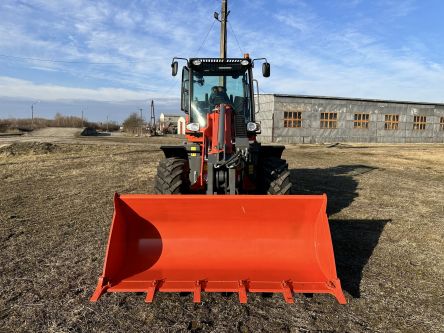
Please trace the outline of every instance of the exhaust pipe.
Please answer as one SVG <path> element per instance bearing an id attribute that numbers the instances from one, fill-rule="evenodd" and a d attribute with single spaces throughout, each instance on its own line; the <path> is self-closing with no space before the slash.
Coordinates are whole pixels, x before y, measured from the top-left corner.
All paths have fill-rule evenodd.
<path id="1" fill-rule="evenodd" d="M 219 124 L 218 125 L 218 149 L 222 150 L 223 149 L 225 148 L 225 104 L 220 104 Z"/>

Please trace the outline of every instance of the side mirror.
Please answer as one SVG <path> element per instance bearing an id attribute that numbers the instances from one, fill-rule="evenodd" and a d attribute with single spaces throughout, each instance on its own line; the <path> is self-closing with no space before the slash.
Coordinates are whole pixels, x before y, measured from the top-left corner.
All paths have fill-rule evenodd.
<path id="1" fill-rule="evenodd" d="M 270 64 L 267 62 L 266 62 L 262 64 L 262 73 L 264 77 L 269 77 L 270 75 Z"/>
<path id="2" fill-rule="evenodd" d="M 179 62 L 175 61 L 171 64 L 172 72 L 172 76 L 176 76 L 178 71 L 178 63 Z"/>

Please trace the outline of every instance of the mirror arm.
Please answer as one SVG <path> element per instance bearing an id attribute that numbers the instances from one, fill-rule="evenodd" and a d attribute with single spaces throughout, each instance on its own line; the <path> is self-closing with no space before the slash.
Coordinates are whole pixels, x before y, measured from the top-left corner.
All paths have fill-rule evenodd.
<path id="1" fill-rule="evenodd" d="M 260 112 L 260 108 L 259 93 L 259 84 L 257 79 L 253 79 L 253 83 L 256 83 L 256 87 L 257 103 L 257 107 L 258 105 L 256 112 L 255 110 L 255 114 L 259 113 Z M 254 93 L 254 88 L 253 91 Z"/>
<path id="2" fill-rule="evenodd" d="M 188 64 L 188 59 L 186 58 L 178 57 L 174 57 L 172 60 L 173 63 L 175 60 L 183 60 L 187 61 Z"/>
<path id="3" fill-rule="evenodd" d="M 259 60 L 264 60 L 266 64 L 267 62 L 268 64 L 268 60 L 265 58 L 256 58 L 251 61 L 254 63 L 254 61 Z"/>

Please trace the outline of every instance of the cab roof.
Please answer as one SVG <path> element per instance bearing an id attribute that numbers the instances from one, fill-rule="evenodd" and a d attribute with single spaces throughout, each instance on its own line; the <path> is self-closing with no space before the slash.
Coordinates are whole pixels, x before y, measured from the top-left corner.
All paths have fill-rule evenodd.
<path id="1" fill-rule="evenodd" d="M 243 72 L 248 69 L 252 67 L 253 63 L 251 59 L 247 58 L 224 58 L 226 59 L 218 58 L 190 58 L 188 62 L 189 67 L 196 71 L 207 72 Z"/>

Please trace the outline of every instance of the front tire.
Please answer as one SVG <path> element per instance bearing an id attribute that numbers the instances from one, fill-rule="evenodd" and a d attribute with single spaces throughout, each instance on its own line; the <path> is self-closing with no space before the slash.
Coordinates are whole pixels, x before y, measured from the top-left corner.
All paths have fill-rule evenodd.
<path id="1" fill-rule="evenodd" d="M 157 169 L 157 173 L 155 178 L 154 194 L 184 194 L 189 193 L 190 189 L 189 170 L 189 165 L 187 160 L 175 157 L 170 158 L 166 158 L 160 161 Z"/>
<path id="2" fill-rule="evenodd" d="M 265 194 L 272 195 L 283 195 L 290 194 L 292 185 L 290 179 L 290 173 L 288 170 L 288 165 L 285 160 L 280 158 L 274 157 L 265 157 L 262 162 L 262 169 L 261 192 Z"/>

